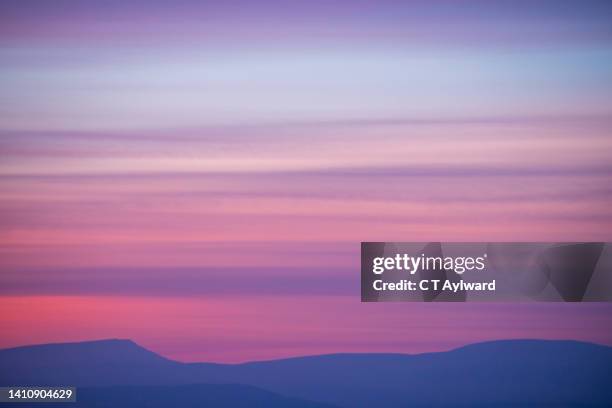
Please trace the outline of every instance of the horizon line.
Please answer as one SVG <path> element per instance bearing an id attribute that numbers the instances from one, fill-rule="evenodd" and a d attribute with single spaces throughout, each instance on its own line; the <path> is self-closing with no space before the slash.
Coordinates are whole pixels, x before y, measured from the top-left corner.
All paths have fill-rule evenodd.
<path id="1" fill-rule="evenodd" d="M 606 344 L 590 341 L 571 339 L 516 338 L 486 340 L 469 343 L 443 350 L 412 353 L 392 352 L 335 352 L 319 354 L 309 354 L 258 360 L 247 360 L 236 362 L 200 361 L 183 361 L 170 358 L 148 348 L 129 338 L 101 338 L 103 339 L 42 343 L 28 344 L 5 348 L 0 348 L 0 353 L 10 351 L 50 346 L 59 346 L 78 345 L 100 343 L 128 343 L 134 346 L 138 349 L 145 351 L 170 362 L 185 364 L 199 364 L 238 365 L 256 363 L 274 362 L 308 358 L 343 356 L 400 356 L 409 357 L 452 352 L 473 346 L 496 343 L 523 343 L 527 342 L 550 343 L 575 343 L 603 347 L 612 349 L 612 344 Z"/>

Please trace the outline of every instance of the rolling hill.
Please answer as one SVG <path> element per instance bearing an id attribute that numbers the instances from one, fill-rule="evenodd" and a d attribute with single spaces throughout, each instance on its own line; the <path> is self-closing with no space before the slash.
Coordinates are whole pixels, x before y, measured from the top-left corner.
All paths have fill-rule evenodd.
<path id="1" fill-rule="evenodd" d="M 211 386 L 249 386 L 287 397 L 297 398 L 296 404 L 310 401 L 348 407 L 383 406 L 445 406 L 449 405 L 514 406 L 518 405 L 609 406 L 612 402 L 612 347 L 573 341 L 510 340 L 479 343 L 444 352 L 413 355 L 399 354 L 334 354 L 238 364 L 182 363 L 166 359 L 127 340 L 104 340 L 91 342 L 39 345 L 0 350 L 0 385 L 73 385 L 86 388 L 113 387 L 96 395 L 102 396 L 110 390 L 129 392 L 125 387 L 147 386 L 171 394 L 176 386 L 207 384 Z M 202 398 L 196 389 L 193 398 Z M 94 392 L 85 390 L 83 396 Z M 284 406 L 292 405 L 286 400 Z"/>

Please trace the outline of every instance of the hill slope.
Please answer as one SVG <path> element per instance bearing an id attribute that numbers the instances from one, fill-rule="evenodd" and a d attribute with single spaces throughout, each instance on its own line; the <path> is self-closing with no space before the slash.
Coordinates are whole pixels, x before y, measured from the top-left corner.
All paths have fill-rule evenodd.
<path id="1" fill-rule="evenodd" d="M 55 384 L 84 386 L 149 385 L 172 385 L 202 383 L 215 384 L 243 384 L 302 399 L 344 406 L 352 406 L 513 405 L 530 403 L 536 405 L 612 405 L 612 347 L 572 341 L 513 340 L 475 344 L 446 352 L 415 355 L 395 354 L 342 354 L 305 357 L 231 365 L 206 363 L 184 364 L 165 359 L 125 339 L 94 342 L 24 347 L 0 350 L 0 385 Z"/>

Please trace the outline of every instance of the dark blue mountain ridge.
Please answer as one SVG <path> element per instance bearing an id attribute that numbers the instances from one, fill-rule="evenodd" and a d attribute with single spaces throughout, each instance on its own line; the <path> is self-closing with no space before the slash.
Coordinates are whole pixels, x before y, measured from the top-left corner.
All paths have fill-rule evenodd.
<path id="1" fill-rule="evenodd" d="M 44 344 L 18 347 L 0 350 L 0 356 L 4 359 L 12 358 L 16 361 L 23 359 L 31 360 L 36 359 L 38 363 L 82 364 L 92 358 L 96 360 L 103 360 L 107 363 L 124 363 L 128 361 L 132 363 L 161 364 L 172 361 L 142 347 L 127 339 L 106 339 L 101 340 L 78 342 Z"/>
<path id="2" fill-rule="evenodd" d="M 161 357 L 128 340 L 102 340 L 91 342 L 39 345 L 0 350 L 0 385 L 73 385 L 81 387 L 136 386 L 166 386 L 192 384 L 244 384 L 291 397 L 341 406 L 418 406 L 472 405 L 490 406 L 515 405 L 612 406 L 612 347 L 576 341 L 536 340 L 505 340 L 473 344 L 449 351 L 420 354 L 333 354 L 234 364 L 198 363 L 181 363 Z"/>

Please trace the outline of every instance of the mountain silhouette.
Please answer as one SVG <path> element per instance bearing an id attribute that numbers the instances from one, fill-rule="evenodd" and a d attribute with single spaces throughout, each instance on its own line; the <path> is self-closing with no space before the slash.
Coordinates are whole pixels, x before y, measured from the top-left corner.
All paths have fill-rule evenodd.
<path id="1" fill-rule="evenodd" d="M 85 396 L 92 395 L 92 386 L 127 392 L 135 386 L 144 386 L 171 394 L 177 386 L 197 384 L 232 386 L 244 385 L 299 399 L 296 403 L 318 402 L 347 407 L 384 406 L 513 406 L 530 404 L 536 406 L 612 406 L 612 347 L 574 341 L 510 340 L 479 343 L 444 352 L 411 355 L 403 354 L 335 354 L 236 364 L 182 363 L 166 359 L 127 340 L 104 340 L 91 342 L 41 345 L 0 350 L 0 385 L 71 385 L 88 388 L 83 390 Z"/>

